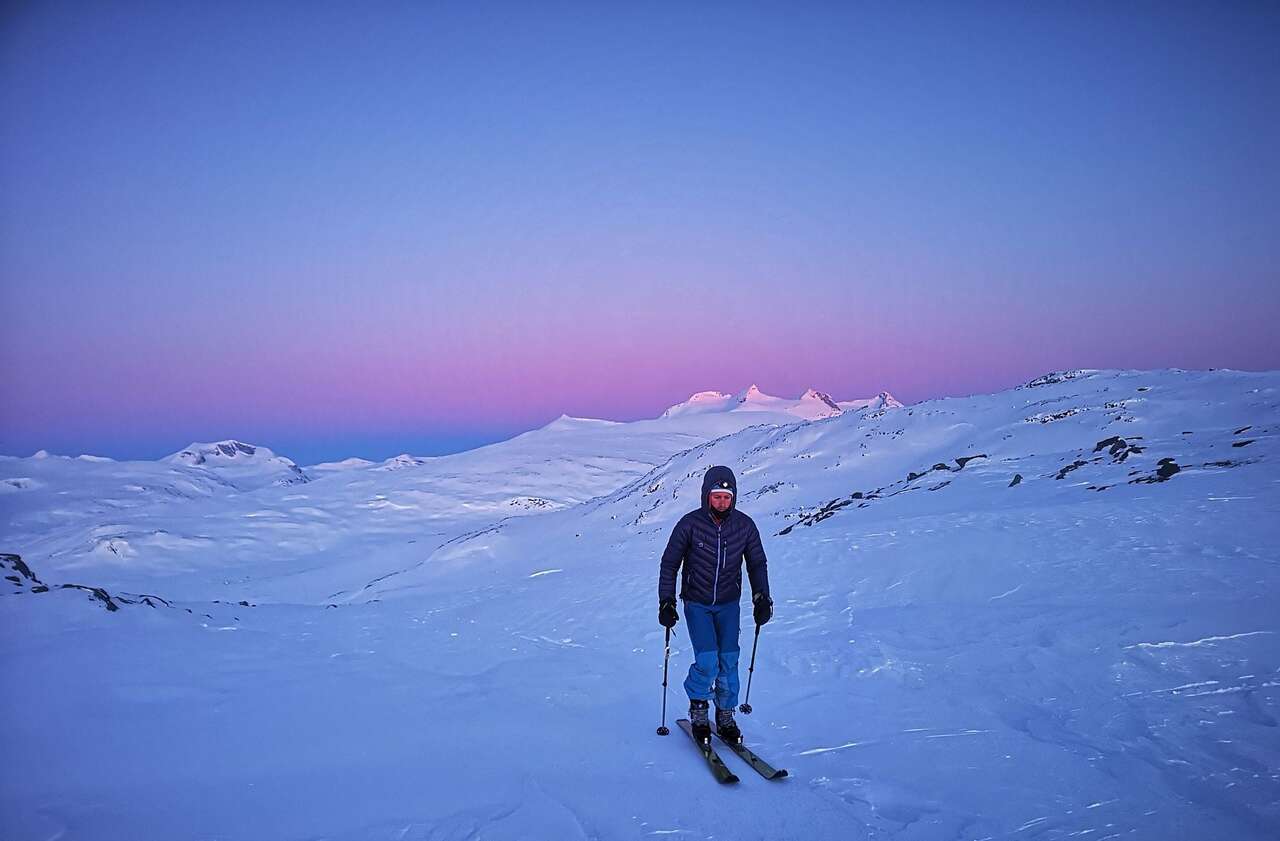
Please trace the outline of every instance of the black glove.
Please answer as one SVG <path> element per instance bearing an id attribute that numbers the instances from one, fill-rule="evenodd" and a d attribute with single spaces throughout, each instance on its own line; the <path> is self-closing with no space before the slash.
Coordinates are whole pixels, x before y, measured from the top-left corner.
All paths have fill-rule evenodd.
<path id="1" fill-rule="evenodd" d="M 757 593 L 753 598 L 753 614 L 756 625 L 763 625 L 771 620 L 773 613 L 773 602 L 767 593 Z"/>
<path id="2" fill-rule="evenodd" d="M 673 628 L 677 623 L 679 618 L 675 599 L 665 599 L 660 601 L 658 618 L 659 624 L 666 628 Z"/>

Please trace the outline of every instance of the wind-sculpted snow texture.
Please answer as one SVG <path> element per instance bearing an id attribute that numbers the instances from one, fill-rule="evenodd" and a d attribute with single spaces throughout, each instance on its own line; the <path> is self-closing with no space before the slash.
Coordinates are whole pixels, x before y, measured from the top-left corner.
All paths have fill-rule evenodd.
<path id="1" fill-rule="evenodd" d="M 200 466 L 56 458 L 0 459 L 3 642 L 0 747 L 11 768 L 0 798 L 0 837 L 48 839 L 767 839 L 1272 839 L 1280 835 L 1280 373 L 1082 371 L 1050 375 L 1004 393 L 897 407 L 883 401 L 807 423 L 785 414 L 697 411 L 632 425 L 567 419 L 504 444 L 453 457 L 302 467 L 306 484 L 241 486 Z M 721 788 L 673 724 L 685 703 L 671 691 L 670 737 L 657 737 L 663 643 L 654 597 L 658 556 L 674 521 L 697 503 L 702 471 L 723 462 L 738 473 L 740 501 L 764 533 L 777 616 L 761 633 L 749 715 L 740 717 L 750 744 L 793 776 L 768 783 L 727 754 L 742 784 Z M 681 676 L 691 656 L 682 623 L 673 639 L 673 673 Z"/>

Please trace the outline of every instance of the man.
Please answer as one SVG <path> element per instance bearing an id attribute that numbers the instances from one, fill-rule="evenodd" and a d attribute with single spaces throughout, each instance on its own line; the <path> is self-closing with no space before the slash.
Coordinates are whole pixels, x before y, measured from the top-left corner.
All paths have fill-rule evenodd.
<path id="1" fill-rule="evenodd" d="M 695 738 L 705 742 L 710 740 L 709 701 L 716 700 L 716 732 L 727 741 L 738 743 L 742 737 L 733 717 L 739 690 L 738 666 L 742 580 L 741 572 L 744 558 L 753 593 L 753 613 L 756 625 L 765 625 L 773 615 L 767 575 L 767 562 L 757 527 L 750 517 L 736 509 L 737 485 L 733 472 L 724 465 L 708 469 L 702 482 L 701 507 L 684 515 L 675 526 L 661 560 L 659 582 L 659 623 L 669 629 L 678 622 L 675 585 L 677 570 L 681 570 L 681 597 L 695 658 L 683 685 L 690 700 L 690 720 Z"/>

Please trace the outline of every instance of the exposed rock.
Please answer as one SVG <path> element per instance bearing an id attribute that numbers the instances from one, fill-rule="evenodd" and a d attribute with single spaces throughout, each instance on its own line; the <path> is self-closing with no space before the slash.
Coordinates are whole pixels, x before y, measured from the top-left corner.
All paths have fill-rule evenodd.
<path id="1" fill-rule="evenodd" d="M 1021 474 L 1017 472 L 1008 486 L 1008 487 L 1012 487 L 1020 484 L 1023 478 Z"/>
<path id="2" fill-rule="evenodd" d="M 979 455 L 976 456 L 964 457 L 956 459 L 957 463 L 961 466 L 954 468 L 943 462 L 935 463 L 930 469 L 919 472 L 913 471 L 909 472 L 906 481 L 911 482 L 926 475 L 931 472 L 938 471 L 945 471 L 949 472 L 963 468 L 964 463 L 975 458 L 983 458 L 987 456 Z"/>
<path id="3" fill-rule="evenodd" d="M 107 610 L 113 612 L 119 610 L 119 606 L 114 602 L 109 594 L 101 588 L 87 586 L 74 584 L 62 584 L 59 589 L 78 589 L 88 592 L 91 596 L 103 602 Z"/>
<path id="4" fill-rule="evenodd" d="M 1257 460 L 1232 460 L 1228 459 L 1204 463 L 1202 466 L 1208 468 L 1229 468 L 1252 463 Z"/>
<path id="5" fill-rule="evenodd" d="M 780 481 L 763 486 L 750 495 L 755 498 L 759 498 L 759 497 L 769 493 L 777 493 L 785 483 Z"/>
<path id="6" fill-rule="evenodd" d="M 1028 382 L 1021 388 L 1033 388 L 1060 383 L 1083 375 L 1088 372 L 1084 370 L 1071 370 L 1069 371 L 1051 372 Z"/>
<path id="7" fill-rule="evenodd" d="M 45 593 L 51 589 L 77 589 L 88 593 L 90 597 L 102 602 L 108 611 L 118 611 L 121 604 L 145 604 L 153 608 L 159 606 L 174 607 L 168 600 L 152 594 L 118 594 L 114 596 L 102 588 L 71 583 L 55 585 L 47 585 L 42 582 L 17 554 L 0 553 L 0 569 L 10 569 L 18 574 L 4 576 L 20 587 L 26 582 L 32 583 L 29 593 L 37 594 Z"/>
<path id="8" fill-rule="evenodd" d="M 1166 457 L 1159 460 L 1156 474 L 1152 476 L 1141 477 L 1130 481 L 1130 483 L 1156 483 L 1166 481 L 1181 471 L 1181 467 L 1171 458 Z"/>
<path id="9" fill-rule="evenodd" d="M 1045 424 L 1069 417 L 1081 411 L 1079 408 L 1071 408 L 1059 412 L 1051 413 L 1043 413 L 1030 416 L 1024 419 L 1024 422 Z"/>
<path id="10" fill-rule="evenodd" d="M 802 515 L 800 521 L 788 526 L 776 534 L 782 536 L 790 533 L 796 525 L 811 526 L 832 516 L 841 509 L 850 505 L 857 500 L 864 499 L 862 492 L 856 492 L 845 498 L 832 499 L 813 513 Z"/>
<path id="11" fill-rule="evenodd" d="M 1056 480 L 1061 480 L 1069 473 L 1089 463 L 1085 461 L 1077 460 L 1072 463 L 1072 464 L 1064 466 L 1055 477 Z"/>
<path id="12" fill-rule="evenodd" d="M 41 583 L 23 560 L 20 555 L 8 553 L 0 553 L 0 568 L 7 568 L 14 571 L 27 580 L 38 584 Z"/>
<path id="13" fill-rule="evenodd" d="M 1112 457 L 1115 463 L 1122 463 L 1129 455 L 1138 454 L 1144 451 L 1144 447 L 1131 443 L 1121 436 L 1113 436 L 1096 443 L 1093 452 L 1096 453 L 1105 448 Z M 1140 441 L 1140 436 L 1135 437 Z"/>
<path id="14" fill-rule="evenodd" d="M 509 506 L 523 508 L 528 510 L 533 509 L 541 509 L 553 507 L 554 505 L 551 501 L 537 497 L 519 497 L 511 499 L 508 503 Z"/>

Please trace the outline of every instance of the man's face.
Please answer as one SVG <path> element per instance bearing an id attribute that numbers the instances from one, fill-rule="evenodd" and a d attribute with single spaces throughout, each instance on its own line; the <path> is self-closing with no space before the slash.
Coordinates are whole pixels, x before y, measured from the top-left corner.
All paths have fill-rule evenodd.
<path id="1" fill-rule="evenodd" d="M 728 510 L 732 502 L 732 494 L 724 491 L 712 491 L 709 495 L 709 504 L 716 512 L 722 514 Z"/>

